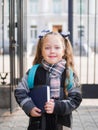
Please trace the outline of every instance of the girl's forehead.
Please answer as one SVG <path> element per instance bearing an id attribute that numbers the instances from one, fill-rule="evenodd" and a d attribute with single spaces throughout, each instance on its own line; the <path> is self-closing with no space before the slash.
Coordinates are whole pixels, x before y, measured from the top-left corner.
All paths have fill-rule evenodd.
<path id="1" fill-rule="evenodd" d="M 47 38 L 53 37 L 51 38 L 56 38 L 60 39 L 62 37 L 58 34 L 48 34 L 45 36 L 45 40 Z"/>
<path id="2" fill-rule="evenodd" d="M 44 43 L 48 42 L 55 43 L 53 42 L 59 43 L 57 42 L 62 42 L 63 41 L 61 37 L 60 36 L 51 34 L 52 35 L 48 35 L 44 38 L 43 42 L 46 42 Z"/>
<path id="3" fill-rule="evenodd" d="M 60 46 L 64 47 L 65 50 L 65 46 L 64 39 L 61 37 L 59 37 L 55 35 L 48 35 L 48 36 L 44 38 L 42 46 Z"/>

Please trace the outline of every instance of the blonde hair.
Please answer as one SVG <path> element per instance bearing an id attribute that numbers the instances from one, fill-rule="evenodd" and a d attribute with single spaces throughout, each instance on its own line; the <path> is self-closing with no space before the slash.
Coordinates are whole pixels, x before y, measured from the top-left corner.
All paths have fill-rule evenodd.
<path id="1" fill-rule="evenodd" d="M 66 60 L 66 66 L 67 68 L 71 67 L 74 71 L 74 67 L 73 52 L 72 47 L 70 42 L 68 38 L 67 37 L 63 37 L 60 33 L 56 32 L 51 32 L 47 34 L 38 40 L 38 42 L 36 52 L 33 63 L 33 65 L 36 64 L 40 64 L 43 58 L 42 55 L 42 48 L 45 37 L 46 39 L 49 35 L 53 35 L 56 36 L 61 39 L 62 43 L 64 43 L 65 47 L 65 52 L 63 58 L 64 59 Z"/>

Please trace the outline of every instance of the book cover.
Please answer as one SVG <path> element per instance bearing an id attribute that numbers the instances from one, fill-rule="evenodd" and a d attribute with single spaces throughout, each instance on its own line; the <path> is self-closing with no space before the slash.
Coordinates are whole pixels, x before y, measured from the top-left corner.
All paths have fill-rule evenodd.
<path id="1" fill-rule="evenodd" d="M 46 85 L 39 85 L 41 86 L 36 86 L 32 89 L 31 90 L 29 93 L 29 97 L 30 96 L 37 107 L 42 110 L 43 113 L 44 111 L 44 106 L 46 102 L 50 100 L 50 87 Z"/>

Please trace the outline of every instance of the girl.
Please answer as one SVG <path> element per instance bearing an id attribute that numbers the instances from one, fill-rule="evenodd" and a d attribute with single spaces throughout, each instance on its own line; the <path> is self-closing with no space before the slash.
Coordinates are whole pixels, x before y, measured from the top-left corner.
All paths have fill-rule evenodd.
<path id="1" fill-rule="evenodd" d="M 67 36 L 69 35 L 65 34 L 61 34 L 57 32 L 46 32 L 46 34 L 39 37 L 36 54 L 33 63 L 33 65 L 38 64 L 40 64 L 36 72 L 34 81 L 34 85 L 46 85 L 50 86 L 50 94 L 51 98 L 49 102 L 46 102 L 45 107 L 44 105 L 45 113 L 41 115 L 41 110 L 38 108 L 36 106 L 29 96 L 28 95 L 28 91 L 29 93 L 30 89 L 28 89 L 28 85 L 27 81 L 29 72 L 24 76 L 22 80 L 19 84 L 15 91 L 15 94 L 16 100 L 25 112 L 30 118 L 29 123 L 28 130 L 63 130 L 63 128 L 63 126 L 67 126 L 64 130 L 67 130 L 71 128 L 72 116 L 72 111 L 76 109 L 80 104 L 82 100 L 81 91 L 80 85 L 79 85 L 77 77 L 75 73 L 74 66 L 72 49 L 71 44 Z"/>

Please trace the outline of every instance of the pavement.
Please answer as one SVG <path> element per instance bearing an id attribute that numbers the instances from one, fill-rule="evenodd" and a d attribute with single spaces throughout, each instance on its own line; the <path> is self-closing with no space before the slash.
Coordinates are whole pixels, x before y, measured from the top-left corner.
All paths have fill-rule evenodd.
<path id="1" fill-rule="evenodd" d="M 98 130 L 98 99 L 83 99 L 83 100 L 79 108 L 75 111 L 73 111 L 73 125 L 72 130 Z M 12 114 L 10 113 L 9 109 L 0 109 L 0 130 L 27 130 L 28 122 L 29 119 L 25 114 L 20 107 L 17 107 Z M 68 130 L 65 128 L 63 128 L 63 130 Z"/>

